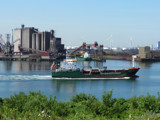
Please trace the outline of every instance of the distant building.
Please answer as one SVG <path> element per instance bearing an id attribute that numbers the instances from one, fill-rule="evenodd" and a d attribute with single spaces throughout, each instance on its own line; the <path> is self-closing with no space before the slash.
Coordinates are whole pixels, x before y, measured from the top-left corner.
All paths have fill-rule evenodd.
<path id="1" fill-rule="evenodd" d="M 158 41 L 158 50 L 160 50 L 160 41 Z"/>
<path id="2" fill-rule="evenodd" d="M 34 28 L 35 27 L 27 27 L 25 28 L 23 24 L 21 28 L 18 28 L 14 29 L 14 52 L 16 52 L 14 53 L 21 52 L 20 49 L 20 48 L 31 49 L 32 49 L 32 34 L 37 32 L 39 30 Z"/>
<path id="3" fill-rule="evenodd" d="M 50 32 L 39 32 L 37 33 L 33 33 L 32 36 L 32 49 L 35 49 L 45 51 L 49 50 L 50 46 Z"/>
<path id="4" fill-rule="evenodd" d="M 154 49 L 152 44 L 151 46 L 150 44 L 150 49 L 153 50 Z"/>
<path id="5" fill-rule="evenodd" d="M 35 27 L 28 27 L 26 28 L 22 27 L 21 32 L 21 47 L 24 48 L 32 48 L 32 34 L 37 32 L 39 30 L 34 28 Z"/>
<path id="6" fill-rule="evenodd" d="M 146 47 L 139 47 L 139 52 L 138 56 L 142 59 L 150 59 L 152 57 L 150 47 L 148 46 L 144 46 Z"/>
<path id="7" fill-rule="evenodd" d="M 14 51 L 15 53 L 19 53 L 20 51 L 20 49 L 19 49 L 21 45 L 21 29 L 14 29 Z"/>
<path id="8" fill-rule="evenodd" d="M 54 32 L 52 29 L 49 33 L 48 31 L 43 32 L 39 32 L 38 29 L 33 28 L 35 27 L 24 27 L 24 25 L 21 26 L 23 27 L 14 29 L 14 51 L 15 55 L 17 53 L 34 53 L 45 52 L 49 52 L 53 54 L 65 54 L 64 44 L 61 44 L 61 38 L 57 38 L 54 36 Z"/>

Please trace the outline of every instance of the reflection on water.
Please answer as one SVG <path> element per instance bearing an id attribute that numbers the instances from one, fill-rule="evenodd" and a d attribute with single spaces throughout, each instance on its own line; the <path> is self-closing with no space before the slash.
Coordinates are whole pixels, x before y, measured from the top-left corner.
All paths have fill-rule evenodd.
<path id="1" fill-rule="evenodd" d="M 3 65 L 4 63 L 4 68 L 6 71 L 10 71 L 11 70 L 12 62 L 10 61 L 5 62 L 4 60 Z"/>
<path id="2" fill-rule="evenodd" d="M 50 68 L 51 62 L 35 62 L 19 61 L 0 61 L 1 62 L 0 65 L 1 63 L 0 67 L 5 69 L 1 69 L 0 72 L 5 71 L 11 71 L 17 73 L 23 72 L 38 71 L 42 71 L 49 70 Z"/>
<path id="3" fill-rule="evenodd" d="M 142 68 L 150 68 L 153 63 L 154 62 L 137 62 L 138 66 Z"/>
<path id="4" fill-rule="evenodd" d="M 64 92 L 64 91 L 68 93 L 75 93 L 76 91 L 76 81 L 72 80 L 74 81 L 59 80 L 52 80 L 51 84 L 52 82 L 52 87 L 54 91 L 59 92 Z"/>
<path id="5" fill-rule="evenodd" d="M 77 80 L 71 79 L 73 80 L 65 79 L 66 80 L 61 79 L 57 80 L 51 80 L 52 88 L 55 94 L 56 93 L 60 94 L 62 93 L 74 95 L 81 93 L 91 94 L 96 96 L 97 98 L 101 100 L 102 95 L 104 91 L 109 91 L 113 89 L 113 96 L 116 97 L 122 97 L 122 96 L 123 95 L 115 93 L 116 90 L 120 91 L 124 89 L 124 92 L 126 92 L 126 95 L 123 96 L 125 98 L 127 97 L 125 96 L 132 96 L 134 94 L 135 90 L 135 86 L 136 78 L 134 79 L 130 79 L 126 80 L 120 79 L 116 80 L 112 79 L 104 80 Z M 68 97 L 66 97 L 65 100 L 70 100 L 70 96 Z M 127 89 L 127 91 L 125 91 L 126 87 Z M 61 99 L 63 98 L 59 98 L 57 99 Z M 118 84 L 120 85 L 117 85 Z"/>

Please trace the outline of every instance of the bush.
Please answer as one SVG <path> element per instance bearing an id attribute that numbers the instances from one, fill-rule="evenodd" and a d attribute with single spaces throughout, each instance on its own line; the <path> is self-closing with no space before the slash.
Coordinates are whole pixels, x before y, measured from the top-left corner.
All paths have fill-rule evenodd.
<path id="1" fill-rule="evenodd" d="M 27 95 L 24 94 L 26 93 L 20 92 L 19 94 L 15 94 L 9 98 L 6 98 L 2 101 L 4 102 L 3 105 L 8 108 L 13 109 L 18 109 L 19 112 L 22 112 L 23 111 L 23 107 L 24 105 L 27 101 Z"/>
<path id="2" fill-rule="evenodd" d="M 29 111 L 30 109 L 31 112 L 35 110 L 36 108 L 36 111 L 40 111 L 38 112 L 45 110 L 46 106 L 48 101 L 46 96 L 40 93 L 40 91 L 38 92 L 34 93 L 36 92 L 30 92 L 28 96 L 27 95 L 27 100 L 23 107 L 24 111 Z"/>
<path id="3" fill-rule="evenodd" d="M 156 97 L 149 94 L 146 96 L 134 97 L 127 99 L 122 98 L 116 99 L 117 98 L 112 98 L 112 91 L 109 92 L 105 92 L 102 96 L 102 101 L 99 101 L 96 97 L 91 95 L 87 95 L 83 93 L 73 96 L 70 102 L 65 102 L 57 101 L 55 96 L 53 99 L 51 95 L 49 98 L 48 98 L 40 92 L 31 92 L 27 95 L 22 92 L 18 94 L 14 94 L 14 95 L 8 98 L 3 98 L 5 99 L 0 98 L 0 119 L 44 119 L 48 120 L 53 119 L 73 119 L 71 120 L 78 119 L 126 119 L 124 118 L 131 119 L 159 119 L 160 117 L 160 96 Z"/>

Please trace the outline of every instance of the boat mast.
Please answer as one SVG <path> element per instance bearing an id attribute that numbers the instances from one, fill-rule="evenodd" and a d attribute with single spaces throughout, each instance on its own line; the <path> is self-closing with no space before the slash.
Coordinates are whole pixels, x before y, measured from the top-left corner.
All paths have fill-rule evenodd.
<path id="1" fill-rule="evenodd" d="M 132 55 L 132 66 L 134 69 L 135 65 L 135 58 L 137 58 L 137 56 L 136 55 Z"/>

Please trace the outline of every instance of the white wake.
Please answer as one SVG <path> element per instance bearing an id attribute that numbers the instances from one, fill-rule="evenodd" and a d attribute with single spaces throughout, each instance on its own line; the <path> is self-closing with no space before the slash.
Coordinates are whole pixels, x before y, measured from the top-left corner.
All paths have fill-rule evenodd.
<path id="1" fill-rule="evenodd" d="M 0 75 L 0 80 L 42 80 L 51 79 L 51 75 Z"/>

